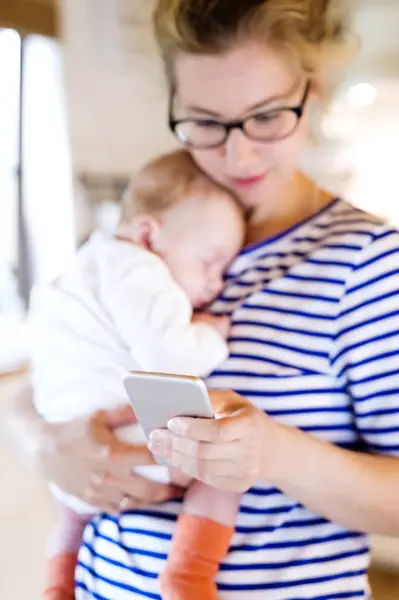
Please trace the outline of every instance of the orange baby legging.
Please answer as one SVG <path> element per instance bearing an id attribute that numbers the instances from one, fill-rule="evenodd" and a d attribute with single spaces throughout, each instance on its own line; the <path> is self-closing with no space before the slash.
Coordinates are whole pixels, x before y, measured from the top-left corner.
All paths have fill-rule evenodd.
<path id="1" fill-rule="evenodd" d="M 45 588 L 43 600 L 74 600 L 75 596 L 75 571 L 77 560 L 77 553 L 63 553 L 54 555 L 48 560 L 47 567 Z"/>
<path id="2" fill-rule="evenodd" d="M 160 578 L 162 600 L 218 600 L 217 588 L 214 579 L 219 569 L 220 563 L 227 554 L 234 529 L 211 520 L 186 514 L 182 514 L 179 518 L 176 530 L 173 537 L 166 567 Z M 77 559 L 77 553 L 61 553 L 50 558 L 47 565 L 46 584 L 43 600 L 74 600 L 74 575 Z"/>
<path id="3" fill-rule="evenodd" d="M 227 554 L 234 529 L 211 520 L 197 517 L 187 514 L 182 514 L 178 521 L 176 530 L 171 543 L 171 547 L 166 567 L 160 578 L 161 595 L 163 600 L 218 600 L 217 588 L 214 579 L 219 569 L 220 563 Z"/>

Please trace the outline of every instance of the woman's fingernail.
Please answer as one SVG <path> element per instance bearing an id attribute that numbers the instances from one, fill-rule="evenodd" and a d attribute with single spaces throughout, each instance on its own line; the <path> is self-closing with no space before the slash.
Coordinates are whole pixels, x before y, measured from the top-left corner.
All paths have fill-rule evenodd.
<path id="1" fill-rule="evenodd" d="M 152 444 L 164 444 L 168 437 L 168 431 L 155 430 L 150 433 L 149 438 L 149 442 Z"/>
<path id="2" fill-rule="evenodd" d="M 149 450 L 155 454 L 159 454 L 162 450 L 162 446 L 157 442 L 154 442 L 150 440 L 148 444 L 148 446 Z"/>
<path id="3" fill-rule="evenodd" d="M 177 418 L 172 418 L 168 423 L 168 429 L 173 432 L 179 434 L 183 434 L 185 431 L 185 426 L 184 422 Z"/>

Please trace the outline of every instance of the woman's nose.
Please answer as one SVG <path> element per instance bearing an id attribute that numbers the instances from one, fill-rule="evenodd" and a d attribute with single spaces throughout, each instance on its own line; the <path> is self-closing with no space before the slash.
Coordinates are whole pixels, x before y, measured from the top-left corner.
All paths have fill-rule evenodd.
<path id="1" fill-rule="evenodd" d="M 225 145 L 225 155 L 229 171 L 232 176 L 247 176 L 247 171 L 252 165 L 256 156 L 256 143 L 246 137 L 244 133 L 241 130 L 235 129 L 231 131 Z"/>

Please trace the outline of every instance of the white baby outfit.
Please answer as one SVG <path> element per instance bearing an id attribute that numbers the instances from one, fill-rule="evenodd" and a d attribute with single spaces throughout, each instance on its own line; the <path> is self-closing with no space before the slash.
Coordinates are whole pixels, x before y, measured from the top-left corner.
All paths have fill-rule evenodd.
<path id="1" fill-rule="evenodd" d="M 173 279 L 165 263 L 158 256 L 138 246 L 96 232 L 78 253 L 72 268 L 53 283 L 36 288 L 31 296 L 30 319 L 33 343 L 32 360 L 36 407 L 41 415 L 49 422 L 65 421 L 103 409 L 109 409 L 126 404 L 128 400 L 122 381 L 123 376 L 129 369 L 201 376 L 205 376 L 226 359 L 228 352 L 227 345 L 214 328 L 207 324 L 191 322 L 193 311 L 186 293 Z M 54 491 L 65 503 L 78 512 L 92 512 L 93 508 L 57 490 Z M 128 427 L 130 431 L 123 431 L 123 438 L 142 443 L 142 435 L 137 436 L 137 428 Z M 145 470 L 151 479 L 150 469 L 166 469 L 162 467 L 150 467 Z"/>

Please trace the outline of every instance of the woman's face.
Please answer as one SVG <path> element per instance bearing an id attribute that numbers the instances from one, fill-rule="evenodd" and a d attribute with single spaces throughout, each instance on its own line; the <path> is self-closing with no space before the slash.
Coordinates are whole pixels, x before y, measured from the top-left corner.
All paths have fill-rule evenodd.
<path id="1" fill-rule="evenodd" d="M 264 44 L 252 42 L 220 55 L 182 55 L 178 57 L 175 67 L 177 90 L 174 106 L 174 118 L 206 118 L 221 121 L 234 121 L 269 110 L 298 105 L 302 100 L 306 84 L 304 75 L 295 70 L 282 56 Z M 307 136 L 307 109 L 298 126 L 292 135 L 283 140 L 272 142 L 259 142 L 248 139 L 240 129 L 233 129 L 224 145 L 214 149 L 190 149 L 197 164 L 213 179 L 236 194 L 245 207 L 252 209 L 272 207 L 282 189 L 297 167 L 301 150 Z"/>

